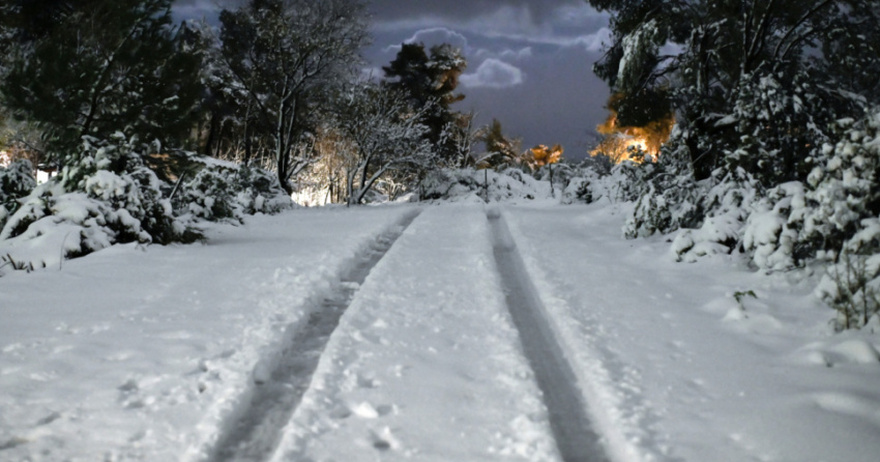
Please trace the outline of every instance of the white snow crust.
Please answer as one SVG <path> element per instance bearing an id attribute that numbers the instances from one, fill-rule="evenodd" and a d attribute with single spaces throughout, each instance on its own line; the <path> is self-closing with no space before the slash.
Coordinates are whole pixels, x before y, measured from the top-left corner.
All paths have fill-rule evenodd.
<path id="1" fill-rule="evenodd" d="M 726 253 L 692 263 L 676 263 L 664 235 L 627 242 L 619 234 L 629 206 L 602 201 L 588 206 L 560 206 L 547 202 L 499 207 L 529 274 L 611 461 L 670 461 L 874 462 L 880 452 L 880 342 L 872 327 L 835 334 L 830 323 L 834 313 L 811 295 L 819 277 L 793 272 L 757 273 Z M 210 230 L 207 245 L 169 246 L 120 245 L 34 272 L 10 271 L 0 278 L 0 461 L 202 461 L 208 457 L 241 404 L 268 374 L 265 365 L 286 333 L 300 329 L 363 250 L 414 211 L 414 205 L 357 208 L 295 209 L 276 216 L 252 216 L 243 226 L 219 225 Z M 307 391 L 281 432 L 281 444 L 268 460 L 560 461 L 545 406 L 507 309 L 484 205 L 463 203 L 426 207 L 366 277 L 327 343 Z"/>

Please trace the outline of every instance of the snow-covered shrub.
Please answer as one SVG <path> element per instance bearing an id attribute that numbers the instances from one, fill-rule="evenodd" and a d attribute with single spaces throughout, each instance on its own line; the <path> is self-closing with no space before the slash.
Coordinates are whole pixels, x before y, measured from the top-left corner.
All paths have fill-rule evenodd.
<path id="1" fill-rule="evenodd" d="M 106 142 L 87 137 L 79 150 L 66 158 L 66 165 L 59 176 L 33 190 L 22 202 L 20 209 L 9 218 L 0 232 L 0 240 L 7 240 L 6 247 L 23 253 L 21 257 L 37 263 L 81 256 L 117 243 L 135 242 L 150 243 L 191 242 L 201 237 L 188 223 L 174 216 L 170 201 L 165 196 L 166 185 L 143 162 L 141 153 L 154 151 L 158 146 L 141 146 L 134 140 L 126 140 L 124 136 L 118 135 Z"/>
<path id="2" fill-rule="evenodd" d="M 814 256 L 807 247 L 802 244 L 801 237 L 804 217 L 807 212 L 806 189 L 803 183 L 795 181 L 782 184 L 768 191 L 765 196 L 753 204 L 743 232 L 743 250 L 749 253 L 753 264 L 762 269 L 773 270 L 786 270 L 798 267 Z"/>
<path id="3" fill-rule="evenodd" d="M 241 165 L 235 177 L 236 193 L 236 202 L 244 213 L 253 215 L 257 213 L 274 214 L 291 207 L 292 203 L 290 196 L 282 187 L 276 175 L 263 169 Z"/>
<path id="4" fill-rule="evenodd" d="M 174 197 L 179 209 L 198 219 L 210 221 L 222 221 L 226 220 L 241 221 L 244 215 L 259 213 L 276 213 L 291 206 L 291 200 L 280 185 L 276 176 L 262 169 L 221 162 L 214 159 L 200 159 L 204 165 L 185 186 L 182 193 Z"/>
<path id="5" fill-rule="evenodd" d="M 600 173 L 588 168 L 582 169 L 566 182 L 562 192 L 562 198 L 561 202 L 564 204 L 585 203 L 589 204 L 597 201 L 607 196 L 607 192 L 603 178 Z"/>
<path id="6" fill-rule="evenodd" d="M 30 161 L 22 159 L 13 162 L 7 167 L 0 166 L 0 230 L 2 228 L 9 216 L 15 213 L 20 207 L 20 200 L 30 194 L 36 186 L 36 182 L 33 176 L 33 167 Z"/>
<path id="7" fill-rule="evenodd" d="M 61 174 L 61 183 L 68 192 L 85 192 L 88 197 L 108 205 L 113 212 L 106 215 L 107 224 L 116 234 L 115 241 L 121 243 L 134 241 L 164 244 L 179 241 L 193 241 L 196 237 L 193 231 L 175 217 L 170 200 L 166 198 L 168 185 L 159 179 L 155 172 L 145 165 L 144 158 L 149 154 L 162 152 L 162 148 L 158 143 L 142 144 L 135 138 L 127 139 L 122 133 L 117 133 L 106 142 L 86 137 L 82 148 L 75 155 L 75 161 L 68 160 Z"/>
<path id="8" fill-rule="evenodd" d="M 611 183 L 614 185 L 612 194 L 614 202 L 633 202 L 642 197 L 650 191 L 655 177 L 659 171 L 658 165 L 652 163 L 640 164 L 628 161 L 625 161 L 614 166 L 611 171 Z"/>
<path id="9" fill-rule="evenodd" d="M 437 169 L 429 173 L 420 185 L 420 198 L 425 201 L 446 200 L 461 201 L 465 200 L 475 202 L 481 201 L 481 197 L 485 197 L 486 179 L 489 174 L 495 172 L 485 171 L 479 171 L 469 168 L 463 169 Z"/>
<path id="10" fill-rule="evenodd" d="M 825 145 L 822 150 L 828 159 L 824 165 L 814 168 L 807 181 L 812 188 L 806 195 L 811 207 L 805 214 L 801 242 L 818 251 L 818 257 L 835 261 L 817 288 L 817 294 L 838 311 L 838 328 L 860 327 L 868 322 L 872 316 L 877 314 L 880 295 L 880 217 L 880 130 L 880 110 L 876 110 L 863 121 L 841 120 L 837 127 L 842 136 L 835 146 Z"/>
<path id="11" fill-rule="evenodd" d="M 704 210 L 705 217 L 700 225 L 691 229 L 685 229 L 675 237 L 672 249 L 678 260 L 693 261 L 702 256 L 720 254 L 731 254 L 737 249 L 741 241 L 744 226 L 749 216 L 751 205 L 757 196 L 758 184 L 745 170 L 739 169 L 719 180 L 709 179 L 714 185 L 706 192 L 698 206 Z"/>
<path id="12" fill-rule="evenodd" d="M 848 241 L 842 250 L 837 262 L 829 267 L 816 290 L 817 295 L 838 312 L 834 327 L 838 330 L 863 327 L 868 324 L 875 315 L 880 321 L 880 218 L 871 218 L 862 221 L 860 231 Z"/>
<path id="13" fill-rule="evenodd" d="M 819 250 L 835 251 L 843 248 L 844 244 L 862 228 L 862 220 L 880 216 L 880 109 L 860 123 L 850 119 L 837 122 L 840 139 L 835 145 L 827 144 L 823 146 L 823 153 L 828 159 L 824 164 L 813 169 L 808 178 L 808 183 L 811 189 L 806 195 L 811 207 L 804 218 L 803 238 Z"/>
<path id="14" fill-rule="evenodd" d="M 189 214 L 198 219 L 210 221 L 233 220 L 238 221 L 242 218 L 236 212 L 233 200 L 233 182 L 231 178 L 235 174 L 225 168 L 212 165 L 201 169 L 187 185 L 180 197 L 180 203 Z"/>
<path id="15" fill-rule="evenodd" d="M 630 180 L 627 193 L 621 198 L 636 201 L 635 207 L 625 223 L 623 233 L 628 238 L 646 237 L 657 233 L 666 234 L 681 228 L 695 228 L 701 224 L 704 216 L 704 196 L 708 188 L 706 182 L 700 183 L 694 181 L 692 173 L 688 168 L 684 167 L 681 158 L 684 154 L 684 145 L 673 142 L 666 147 L 658 162 L 628 168 L 637 169 L 642 173 Z"/>

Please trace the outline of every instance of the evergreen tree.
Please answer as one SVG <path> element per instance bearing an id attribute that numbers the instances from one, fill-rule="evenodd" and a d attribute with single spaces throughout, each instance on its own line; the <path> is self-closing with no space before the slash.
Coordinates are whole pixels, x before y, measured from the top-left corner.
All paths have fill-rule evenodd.
<path id="1" fill-rule="evenodd" d="M 502 166 L 506 167 L 512 165 L 521 164 L 521 159 L 522 141 L 517 138 L 511 138 L 503 133 L 502 123 L 494 118 L 491 124 L 480 129 L 477 133 L 476 138 L 485 143 L 486 153 L 482 157 L 477 164 L 478 168 L 494 168 Z"/>
<path id="2" fill-rule="evenodd" d="M 166 144 L 179 146 L 188 135 L 195 120 L 194 109 L 201 95 L 198 77 L 201 66 L 200 55 L 186 42 L 187 28 L 172 26 L 170 0 L 145 0 L 134 2 L 120 2 L 108 0 L 21 2 L 13 17 L 7 19 L 16 48 L 8 59 L 7 73 L 0 87 L 7 107 L 19 118 L 36 123 L 43 129 L 50 153 L 56 156 L 76 150 L 83 136 L 106 138 L 118 131 L 147 140 L 159 140 Z"/>
<path id="3" fill-rule="evenodd" d="M 388 66 L 382 67 L 389 87 L 406 93 L 413 108 L 423 114 L 421 122 L 430 129 L 425 136 L 438 150 L 440 157 L 449 163 L 456 164 L 460 162 L 460 150 L 455 141 L 461 139 L 453 133 L 467 124 L 466 115 L 453 111 L 451 105 L 464 99 L 464 95 L 455 93 L 460 77 L 467 65 L 467 60 L 461 55 L 461 50 L 448 44 L 443 44 L 432 47 L 428 55 L 423 44 L 408 44 L 404 43 L 393 61 Z"/>

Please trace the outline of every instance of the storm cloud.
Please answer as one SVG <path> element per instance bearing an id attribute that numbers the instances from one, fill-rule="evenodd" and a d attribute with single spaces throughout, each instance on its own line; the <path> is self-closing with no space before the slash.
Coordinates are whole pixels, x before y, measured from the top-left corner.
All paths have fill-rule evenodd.
<path id="1" fill-rule="evenodd" d="M 493 58 L 489 58 L 482 62 L 475 73 L 462 75 L 461 82 L 465 87 L 472 88 L 487 87 L 500 89 L 514 86 L 522 84 L 524 76 L 522 70 L 512 65 L 500 60 Z"/>

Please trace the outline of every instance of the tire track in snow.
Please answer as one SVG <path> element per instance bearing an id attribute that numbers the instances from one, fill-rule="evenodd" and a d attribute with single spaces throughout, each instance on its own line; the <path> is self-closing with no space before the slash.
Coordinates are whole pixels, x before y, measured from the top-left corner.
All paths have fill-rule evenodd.
<path id="1" fill-rule="evenodd" d="M 498 209 L 492 207 L 487 214 L 491 229 L 495 257 L 505 294 L 505 298 L 513 320 L 519 332 L 524 352 L 533 370 L 549 414 L 550 425 L 560 453 L 565 462 L 605 462 L 609 460 L 602 443 L 602 438 L 596 433 L 588 416 L 582 395 L 577 386 L 576 377 L 559 344 L 522 259 L 511 236 L 507 225 Z"/>
<path id="2" fill-rule="evenodd" d="M 405 216 L 396 227 L 380 235 L 355 258 L 355 263 L 343 274 L 324 300 L 309 316 L 305 325 L 290 325 L 280 351 L 271 358 L 266 358 L 255 366 L 253 374 L 254 385 L 249 389 L 249 395 L 232 414 L 207 460 L 212 462 L 233 461 L 261 461 L 271 457 L 281 439 L 281 432 L 297 407 L 310 384 L 322 353 L 329 339 L 359 288 L 375 265 L 380 261 L 398 238 L 420 213 L 417 209 Z"/>

